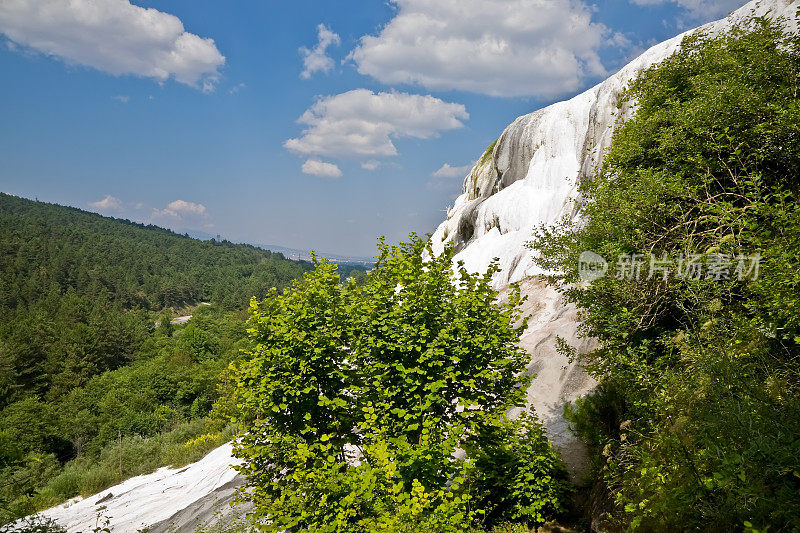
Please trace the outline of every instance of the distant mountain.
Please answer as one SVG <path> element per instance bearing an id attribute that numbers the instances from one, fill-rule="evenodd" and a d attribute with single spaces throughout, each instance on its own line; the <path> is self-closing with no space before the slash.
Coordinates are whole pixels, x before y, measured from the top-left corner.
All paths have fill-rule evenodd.
<path id="1" fill-rule="evenodd" d="M 375 258 L 371 257 L 342 255 L 316 251 L 317 258 L 326 258 L 334 263 L 354 265 L 361 265 L 366 267 L 370 267 L 375 264 Z M 277 245 L 272 245 L 252 243 L 255 246 L 283 254 L 287 259 L 311 261 L 311 251 L 307 251 L 285 247 Z"/>
<path id="2" fill-rule="evenodd" d="M 316 253 L 318 258 L 326 258 L 332 262 L 345 265 L 370 267 L 375 264 L 375 257 L 351 256 L 317 251 Z M 248 242 L 247 244 L 263 249 L 283 254 L 288 259 L 295 260 L 308 261 L 312 261 L 311 251 L 292 248 L 271 244 L 264 244 L 253 242 Z M 183 229 L 176 232 L 202 241 L 217 240 L 215 241 L 229 240 L 219 234 L 211 234 L 200 230 L 192 229 Z"/>

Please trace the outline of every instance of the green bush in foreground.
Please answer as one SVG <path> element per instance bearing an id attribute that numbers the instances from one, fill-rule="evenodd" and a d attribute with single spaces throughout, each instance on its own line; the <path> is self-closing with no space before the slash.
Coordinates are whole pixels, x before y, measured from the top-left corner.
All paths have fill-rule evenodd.
<path id="1" fill-rule="evenodd" d="M 234 373 L 243 436 L 235 451 L 241 457 L 256 515 L 266 531 L 311 532 L 411 531 L 442 532 L 468 531 L 473 524 L 511 519 L 538 524 L 563 508 L 563 470 L 537 423 L 509 425 L 503 413 L 521 404 L 528 379 L 521 376 L 529 357 L 516 346 L 526 323 L 518 314 L 519 292 L 513 293 L 508 304 L 498 305 L 490 281 L 497 268 L 494 264 L 485 275 L 470 275 L 461 264 L 454 272 L 452 248 L 435 258 L 429 245 L 415 237 L 410 243 L 394 247 L 381 244 L 380 261 L 361 284 L 341 284 L 334 265 L 323 262 L 281 295 L 274 291 L 262 302 L 253 302 L 250 333 L 256 345 L 250 360 L 239 364 Z M 502 472 L 493 471 L 492 453 L 504 452 Z M 497 494 L 497 486 L 512 479 L 510 493 Z M 523 443 L 518 457 L 511 443 Z M 457 450 L 469 450 L 465 458 Z"/>
<path id="2" fill-rule="evenodd" d="M 473 492 L 481 496 L 477 502 L 477 508 L 487 509 L 486 523 L 494 524 L 504 519 L 509 519 L 535 526 L 567 511 L 566 506 L 572 487 L 567 478 L 567 474 L 552 445 L 548 440 L 539 421 L 533 415 L 526 413 L 518 420 L 496 425 L 484 432 L 477 448 L 469 450 L 476 463 Z"/>

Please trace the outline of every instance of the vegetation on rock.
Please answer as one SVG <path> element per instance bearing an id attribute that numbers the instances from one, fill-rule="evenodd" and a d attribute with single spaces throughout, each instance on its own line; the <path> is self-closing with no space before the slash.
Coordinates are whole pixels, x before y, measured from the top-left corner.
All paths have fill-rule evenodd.
<path id="1" fill-rule="evenodd" d="M 541 230 L 533 245 L 542 252 L 541 266 L 568 273 L 558 277 L 568 298 L 582 307 L 585 333 L 600 340 L 600 348 L 584 357 L 588 369 L 601 383 L 597 393 L 574 406 L 568 415 L 594 452 L 597 476 L 612 497 L 611 521 L 622 527 L 649 531 L 698 529 L 791 531 L 800 528 L 800 296 L 800 180 L 800 36 L 783 34 L 778 24 L 761 20 L 716 39 L 699 34 L 685 39 L 679 52 L 634 80 L 624 98 L 637 101 L 636 115 L 618 130 L 599 174 L 582 182 L 578 222 Z M 582 251 L 593 251 L 611 262 L 608 276 L 581 284 L 576 267 Z M 675 270 L 693 261 L 696 275 L 649 275 L 651 253 L 656 259 L 673 258 Z M 759 276 L 738 277 L 739 257 L 761 255 Z M 620 275 L 620 268 L 630 267 L 631 254 L 645 254 L 641 276 Z"/>

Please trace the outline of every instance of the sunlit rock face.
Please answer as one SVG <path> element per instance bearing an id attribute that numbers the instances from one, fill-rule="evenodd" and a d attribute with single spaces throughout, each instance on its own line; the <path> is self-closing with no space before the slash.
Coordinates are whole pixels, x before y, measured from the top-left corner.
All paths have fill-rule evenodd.
<path id="1" fill-rule="evenodd" d="M 450 243 L 458 248 L 456 260 L 463 261 L 470 272 L 483 272 L 495 257 L 503 269 L 495 276 L 494 285 L 503 291 L 513 282 L 521 282 L 533 318 L 521 344 L 532 356 L 529 371 L 537 375 L 528 392 L 528 400 L 543 420 L 554 443 L 560 448 L 573 476 L 578 477 L 586 466 L 586 453 L 569 431 L 562 415 L 565 404 L 593 390 L 596 385 L 578 366 L 556 351 L 556 338 L 560 337 L 580 351 L 590 350 L 593 342 L 578 336 L 577 310 L 563 301 L 555 290 L 536 277 L 542 273 L 533 263 L 536 251 L 526 246 L 537 226 L 553 224 L 563 218 L 575 219 L 574 204 L 580 179 L 590 179 L 609 146 L 615 129 L 636 111 L 630 104 L 621 102 L 621 95 L 627 84 L 643 70 L 662 61 L 676 51 L 684 37 L 696 29 L 652 47 L 607 80 L 567 101 L 557 103 L 516 119 L 502 134 L 494 147 L 483 156 L 465 179 L 462 192 L 432 238 L 435 253 Z M 771 19 L 784 18 L 789 31 L 798 31 L 795 17 L 800 0 L 756 0 L 745 5 L 725 19 L 700 27 L 710 35 L 725 33 L 733 24 L 763 16 Z"/>

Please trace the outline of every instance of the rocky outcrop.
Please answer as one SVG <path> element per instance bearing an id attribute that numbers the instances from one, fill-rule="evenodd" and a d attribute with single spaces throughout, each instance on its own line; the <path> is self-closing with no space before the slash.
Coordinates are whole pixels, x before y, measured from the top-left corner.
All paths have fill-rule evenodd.
<path id="1" fill-rule="evenodd" d="M 246 516 L 254 507 L 248 502 L 240 503 L 237 499 L 245 480 L 243 476 L 238 475 L 229 482 L 204 495 L 186 507 L 178 511 L 166 519 L 147 528 L 147 533 L 193 533 L 200 528 L 220 523 L 225 525 L 229 532 L 234 526 L 238 526 L 237 531 L 243 532 L 247 530 Z"/>
<path id="2" fill-rule="evenodd" d="M 132 478 L 90 497 L 73 499 L 64 504 L 40 513 L 44 517 L 55 520 L 71 533 L 91 531 L 98 525 L 102 527 L 106 519 L 115 533 L 134 533 L 160 523 L 168 523 L 179 518 L 193 521 L 211 519 L 219 512 L 226 517 L 227 510 L 226 503 L 230 501 L 238 476 L 232 465 L 239 462 L 232 457 L 232 445 L 229 443 L 212 451 L 199 461 L 182 468 L 162 468 L 153 473 Z M 184 525 L 176 522 L 176 532 Z M 163 526 L 159 531 L 167 530 Z"/>
<path id="3" fill-rule="evenodd" d="M 578 334 L 577 310 L 565 303 L 553 289 L 536 277 L 543 274 L 533 263 L 536 252 L 526 246 L 537 226 L 553 224 L 563 218 L 575 219 L 574 204 L 580 179 L 590 179 L 611 141 L 615 129 L 636 110 L 629 103 L 621 102 L 622 91 L 642 70 L 660 62 L 675 52 L 686 35 L 701 30 L 712 36 L 726 32 L 732 25 L 759 17 L 784 18 L 790 30 L 797 31 L 795 15 L 800 2 L 787 0 L 756 0 L 745 5 L 725 19 L 713 22 L 652 47 L 607 80 L 567 101 L 557 103 L 519 118 L 510 125 L 465 178 L 462 192 L 433 236 L 434 251 L 439 251 L 447 244 L 454 244 L 459 252 L 456 259 L 463 261 L 468 270 L 483 272 L 495 257 L 503 269 L 495 278 L 496 288 L 505 289 L 512 282 L 521 282 L 533 318 L 521 344 L 531 355 L 530 372 L 537 374 L 528 392 L 528 400 L 543 420 L 554 443 L 560 448 L 573 476 L 578 477 L 586 465 L 582 447 L 569 432 L 562 415 L 564 405 L 591 391 L 595 385 L 574 362 L 569 361 L 555 350 L 556 337 L 560 337 L 580 351 L 588 350 L 592 343 Z"/>

